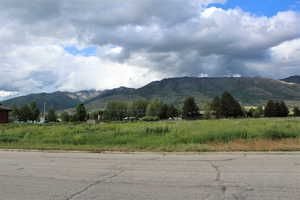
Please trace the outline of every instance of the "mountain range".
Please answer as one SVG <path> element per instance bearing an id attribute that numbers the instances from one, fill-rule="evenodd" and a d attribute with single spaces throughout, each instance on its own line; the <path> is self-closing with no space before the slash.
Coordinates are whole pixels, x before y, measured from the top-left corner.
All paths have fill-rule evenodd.
<path id="1" fill-rule="evenodd" d="M 20 106 L 31 102 L 32 101 L 36 101 L 41 110 L 46 102 L 46 108 L 53 108 L 57 110 L 61 110 L 73 108 L 83 101 L 89 110 L 103 109 L 108 102 L 113 101 L 132 101 L 138 99 L 153 99 L 158 98 L 166 102 L 176 104 L 182 104 L 184 100 L 187 96 L 194 96 L 196 100 L 200 104 L 213 98 L 218 95 L 221 95 L 224 91 L 228 91 L 244 105 L 254 105 L 263 104 L 268 100 L 282 100 L 294 103 L 300 102 L 300 76 L 293 76 L 285 79 L 277 80 L 267 78 L 251 77 L 229 77 L 207 78 L 190 77 L 170 78 L 152 82 L 138 89 L 122 87 L 110 90 L 99 91 L 95 90 L 87 90 L 76 92 L 61 92 L 32 94 L 14 98 L 1 102 L 3 105 L 10 106 L 15 105 Z"/>
<path id="2" fill-rule="evenodd" d="M 283 79 L 281 79 L 281 80 L 286 82 L 300 84 L 300 76 L 296 75 L 295 76 L 291 76 L 287 78 Z"/>
<path id="3" fill-rule="evenodd" d="M 60 92 L 60 91 L 52 93 L 45 93 L 31 94 L 24 96 L 17 97 L 3 101 L 1 104 L 9 106 L 11 106 L 15 105 L 19 107 L 29 103 L 33 101 L 36 101 L 38 106 L 40 110 L 44 109 L 44 104 L 46 108 L 46 109 L 53 108 L 57 110 L 62 110 L 72 108 L 83 102 L 84 102 L 100 94 L 101 94 L 102 91 L 92 90 L 82 90 L 84 91 L 72 92 Z"/>

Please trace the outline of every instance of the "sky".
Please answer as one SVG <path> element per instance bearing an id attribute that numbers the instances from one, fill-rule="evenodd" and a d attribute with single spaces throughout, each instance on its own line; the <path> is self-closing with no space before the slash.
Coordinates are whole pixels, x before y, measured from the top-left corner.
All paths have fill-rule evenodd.
<path id="1" fill-rule="evenodd" d="M 300 0 L 156 0 L 32 0 L 28 1 L 12 0 L 0 0 L 0 75 L 0 100 L 31 93 L 61 91 L 75 91 L 89 89 L 105 90 L 122 86 L 138 88 L 154 80 L 172 77 L 188 76 L 203 77 L 226 76 L 252 76 L 267 77 L 277 79 L 293 75 L 300 74 Z"/>

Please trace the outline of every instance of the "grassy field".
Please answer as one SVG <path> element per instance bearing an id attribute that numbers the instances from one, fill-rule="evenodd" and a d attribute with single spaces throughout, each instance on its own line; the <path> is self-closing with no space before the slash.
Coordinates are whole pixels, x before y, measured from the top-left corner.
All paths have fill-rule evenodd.
<path id="1" fill-rule="evenodd" d="M 15 124 L 0 125 L 0 148 L 23 149 L 62 150 L 83 150 L 99 152 L 102 151 L 163 151 L 170 152 L 175 151 L 179 152 L 224 151 L 285 151 L 300 150 L 300 119 L 296 118 L 289 118 L 283 119 L 280 118 L 276 119 L 254 119 L 195 121 L 159 122 L 110 123 L 98 125 L 82 124 L 49 124 L 45 125 Z"/>

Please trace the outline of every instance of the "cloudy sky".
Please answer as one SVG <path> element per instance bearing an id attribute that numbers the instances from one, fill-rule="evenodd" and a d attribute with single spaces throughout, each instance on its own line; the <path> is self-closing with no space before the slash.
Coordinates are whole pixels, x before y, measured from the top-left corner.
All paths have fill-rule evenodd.
<path id="1" fill-rule="evenodd" d="M 59 90 L 107 89 L 121 86 L 138 87 L 155 80 L 169 77 L 186 76 L 259 76 L 275 78 L 280 78 L 300 73 L 300 0 L 165 0 L 13 0 L 0 0 L 0 99 L 35 92 L 50 92 Z"/>

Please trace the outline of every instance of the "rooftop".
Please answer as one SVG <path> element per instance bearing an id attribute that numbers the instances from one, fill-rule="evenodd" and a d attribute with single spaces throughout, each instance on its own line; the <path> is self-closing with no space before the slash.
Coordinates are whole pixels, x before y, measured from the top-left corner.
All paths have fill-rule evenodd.
<path id="1" fill-rule="evenodd" d="M 0 105 L 0 111 L 4 111 L 2 110 L 7 111 L 11 111 L 13 110 L 9 108 L 4 106 Z"/>

